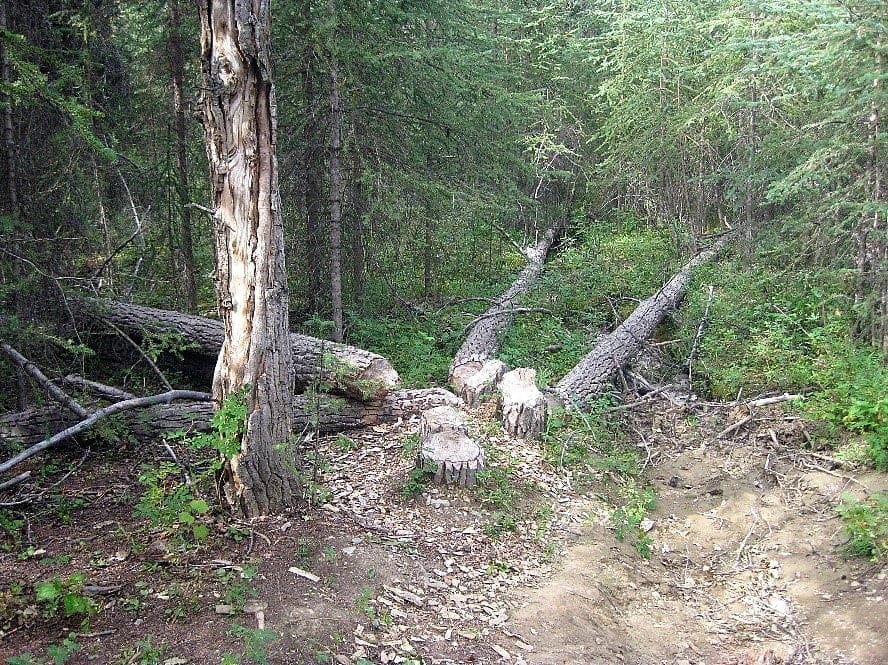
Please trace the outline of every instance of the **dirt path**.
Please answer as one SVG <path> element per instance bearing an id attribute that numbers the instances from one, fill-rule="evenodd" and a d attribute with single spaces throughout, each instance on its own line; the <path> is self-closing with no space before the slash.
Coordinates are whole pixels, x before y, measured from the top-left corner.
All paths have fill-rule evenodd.
<path id="1" fill-rule="evenodd" d="M 335 492 L 333 503 L 381 532 L 401 536 L 407 551 L 384 557 L 395 568 L 387 588 L 370 600 L 370 607 L 392 612 L 393 626 L 362 627 L 392 651 L 360 645 L 353 655 L 394 662 L 416 650 L 430 663 L 502 662 L 527 663 L 853 663 L 877 665 L 888 662 L 888 643 L 881 637 L 888 617 L 886 570 L 838 555 L 843 533 L 833 508 L 840 493 L 887 489 L 884 473 L 854 479 L 797 450 L 798 425 L 775 409 L 727 441 L 711 442 L 713 436 L 739 417 L 723 407 L 702 414 L 653 409 L 638 426 L 647 443 L 649 475 L 658 496 L 659 507 L 652 515 L 653 552 L 650 561 L 614 538 L 608 519 L 612 510 L 591 487 L 578 493 L 565 473 L 558 473 L 544 461 L 538 446 L 494 435 L 495 428 L 481 425 L 501 464 L 517 463 L 515 477 L 526 479 L 530 499 L 514 535 L 487 536 L 491 517 L 471 497 L 446 490 L 428 492 L 419 504 L 405 503 L 393 492 L 409 465 L 387 453 L 401 454 L 400 437 L 412 427 L 385 432 L 389 447 L 366 447 L 345 456 L 329 480 Z M 383 562 L 370 555 L 363 567 Z"/>
<path id="2" fill-rule="evenodd" d="M 653 432 L 661 457 L 650 472 L 660 501 L 651 533 L 656 551 L 648 563 L 604 534 L 602 524 L 590 525 L 565 553 L 563 566 L 545 586 L 530 591 L 509 624 L 536 646 L 527 663 L 746 663 L 771 652 L 778 663 L 888 663 L 888 644 L 883 633 L 888 623 L 886 569 L 844 559 L 835 553 L 841 541 L 841 526 L 833 508 L 840 493 L 860 491 L 861 485 L 837 471 L 809 468 L 823 462 L 790 453 L 771 440 L 768 421 L 730 442 L 705 445 L 709 434 L 722 425 L 717 418 L 692 429 L 682 422 L 668 434 Z M 870 474 L 859 479 L 872 490 L 886 490 L 885 474 Z"/>
<path id="3" fill-rule="evenodd" d="M 42 649 L 74 630 L 81 648 L 67 663 L 188 663 L 218 665 L 226 652 L 240 655 L 240 662 L 369 664 L 522 663 L 626 663 L 649 664 L 888 663 L 886 568 L 841 557 L 842 527 L 833 509 L 839 493 L 888 489 L 885 473 L 852 479 L 820 458 L 798 454 L 799 425 L 775 408 L 722 442 L 711 438 L 740 416 L 723 407 L 676 408 L 666 402 L 632 418 L 631 426 L 659 501 L 651 523 L 652 552 L 649 561 L 613 536 L 606 471 L 579 483 L 579 474 L 553 468 L 539 444 L 504 437 L 487 406 L 475 414 L 475 434 L 485 440 L 496 478 L 484 493 L 428 488 L 412 501 L 403 499 L 402 488 L 412 464 L 406 453 L 416 420 L 317 442 L 318 490 L 325 500 L 320 507 L 243 526 L 228 542 L 220 535 L 211 546 L 171 553 L 163 532 L 148 532 L 149 543 L 135 547 L 145 530 L 132 515 L 140 461 L 121 457 L 113 464 L 86 462 L 64 499 L 81 498 L 80 507 L 54 522 L 59 503 L 27 525 L 32 554 L 0 554 L 0 580 L 22 580 L 27 585 L 73 571 L 84 571 L 87 582 L 111 588 L 86 631 L 74 618 L 29 622 L 0 635 L 0 658 Z M 244 599 L 258 600 L 262 616 L 245 611 Z M 512 510 L 497 511 L 504 501 L 516 504 Z M 159 654 L 152 661 L 147 644 Z"/>

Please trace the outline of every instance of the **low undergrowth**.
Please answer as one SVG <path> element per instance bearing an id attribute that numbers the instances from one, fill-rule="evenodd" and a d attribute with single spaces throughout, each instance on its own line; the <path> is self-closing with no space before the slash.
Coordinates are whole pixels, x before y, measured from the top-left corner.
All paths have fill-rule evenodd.
<path id="1" fill-rule="evenodd" d="M 541 385 L 552 385 L 571 369 L 593 345 L 594 338 L 618 325 L 637 305 L 638 301 L 651 295 L 671 274 L 678 264 L 676 245 L 680 237 L 677 231 L 668 227 L 652 228 L 644 226 L 634 217 L 617 215 L 610 221 L 595 220 L 584 222 L 575 236 L 562 245 L 547 265 L 541 281 L 522 300 L 522 306 L 539 310 L 517 316 L 505 337 L 499 357 L 511 367 L 536 367 Z"/>
<path id="2" fill-rule="evenodd" d="M 706 304 L 708 283 L 715 287 L 706 329 L 698 348 L 692 374 L 702 382 L 694 387 L 722 400 L 734 399 L 739 395 L 752 396 L 768 391 L 803 393 L 806 398 L 795 407 L 814 423 L 811 439 L 818 448 L 841 448 L 851 443 L 843 453 L 877 469 L 888 470 L 888 368 L 874 349 L 853 339 L 854 302 L 847 272 L 835 269 L 816 269 L 804 266 L 777 267 L 774 256 L 764 248 L 751 260 L 732 258 L 700 269 L 689 292 L 687 307 L 676 316 L 675 335 L 683 342 L 673 348 L 676 357 L 687 357 Z M 863 442 L 864 446 L 853 446 L 855 440 Z"/>
<path id="3" fill-rule="evenodd" d="M 552 414 L 542 438 L 547 461 L 558 468 L 569 471 L 579 485 L 601 488 L 614 507 L 609 519 L 617 540 L 629 542 L 642 557 L 647 558 L 651 556 L 653 541 L 646 527 L 647 514 L 657 506 L 656 492 L 643 475 L 643 467 L 637 451 L 619 420 L 607 412 L 608 400 L 603 398 L 588 414 L 577 414 L 560 411 Z"/>

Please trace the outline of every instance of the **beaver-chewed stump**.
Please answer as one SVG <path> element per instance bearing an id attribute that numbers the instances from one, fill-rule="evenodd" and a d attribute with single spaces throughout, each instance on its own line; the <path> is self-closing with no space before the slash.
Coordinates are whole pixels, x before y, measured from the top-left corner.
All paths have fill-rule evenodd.
<path id="1" fill-rule="evenodd" d="M 512 436 L 528 439 L 537 438 L 545 428 L 547 417 L 547 400 L 536 385 L 536 371 L 528 368 L 518 368 L 505 374 L 500 384 L 500 411 L 503 428 Z"/>
<path id="2" fill-rule="evenodd" d="M 418 467 L 434 472 L 434 480 L 438 483 L 468 487 L 474 486 L 477 472 L 484 468 L 484 453 L 480 445 L 468 436 L 466 423 L 462 414 L 456 409 L 450 406 L 440 406 L 425 411 L 422 415 L 419 428 L 420 448 L 417 463 Z"/>

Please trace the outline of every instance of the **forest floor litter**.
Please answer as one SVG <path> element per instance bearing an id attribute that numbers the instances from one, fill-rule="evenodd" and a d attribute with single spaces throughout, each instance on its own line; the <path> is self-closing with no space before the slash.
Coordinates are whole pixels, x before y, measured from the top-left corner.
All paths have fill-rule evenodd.
<path id="1" fill-rule="evenodd" d="M 513 439 L 502 433 L 489 402 L 472 412 L 472 431 L 485 444 L 489 467 L 507 469 L 517 507 L 506 513 L 482 505 L 475 490 L 430 486 L 410 500 L 401 493 L 414 461 L 406 452 L 418 418 L 313 441 L 318 505 L 284 516 L 235 525 L 215 524 L 220 536 L 200 547 L 177 552 L 161 530 L 145 548 L 134 547 L 131 534 L 139 528 L 133 515 L 140 464 L 160 452 L 127 448 L 112 454 L 94 452 L 55 491 L 70 507 L 61 515 L 57 503 L 43 505 L 27 522 L 22 552 L 0 553 L 0 576 L 29 583 L 81 570 L 100 610 L 86 626 L 60 615 L 48 622 L 24 614 L 7 592 L 0 600 L 5 619 L 0 645 L 0 657 L 38 651 L 72 632 L 80 648 L 68 663 L 220 663 L 227 652 L 273 663 L 511 663 L 766 664 L 815 663 L 875 665 L 888 662 L 887 566 L 842 556 L 843 526 L 834 509 L 840 494 L 888 490 L 885 474 L 849 471 L 801 447 L 805 424 L 778 405 L 766 405 L 720 440 L 717 435 L 749 414 L 740 408 L 692 401 L 682 404 L 658 397 L 625 414 L 658 502 L 641 525 L 650 540 L 650 559 L 614 537 L 609 471 L 581 474 L 551 465 L 539 443 Z M 143 659 L 150 647 L 158 653 L 156 662 Z M 78 461 L 84 451 L 68 450 L 69 460 Z"/>

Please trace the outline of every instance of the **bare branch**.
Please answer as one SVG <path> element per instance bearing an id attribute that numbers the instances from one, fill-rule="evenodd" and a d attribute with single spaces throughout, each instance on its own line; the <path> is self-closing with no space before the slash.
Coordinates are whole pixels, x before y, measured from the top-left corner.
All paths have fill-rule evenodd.
<path id="1" fill-rule="evenodd" d="M 84 418 L 89 417 L 89 411 L 87 410 L 48 379 L 36 365 L 7 343 L 1 343 L 0 351 L 9 358 L 11 362 L 32 377 L 35 381 L 41 385 L 49 397 L 79 417 Z"/>
<path id="2" fill-rule="evenodd" d="M 177 400 L 213 401 L 212 395 L 207 393 L 184 390 L 171 390 L 161 394 L 118 402 L 95 412 L 87 418 L 47 439 L 31 446 L 12 458 L 0 464 L 0 473 L 4 473 L 23 461 L 82 432 L 90 429 L 100 421 L 112 415 L 125 411 L 161 404 L 165 404 Z"/>

